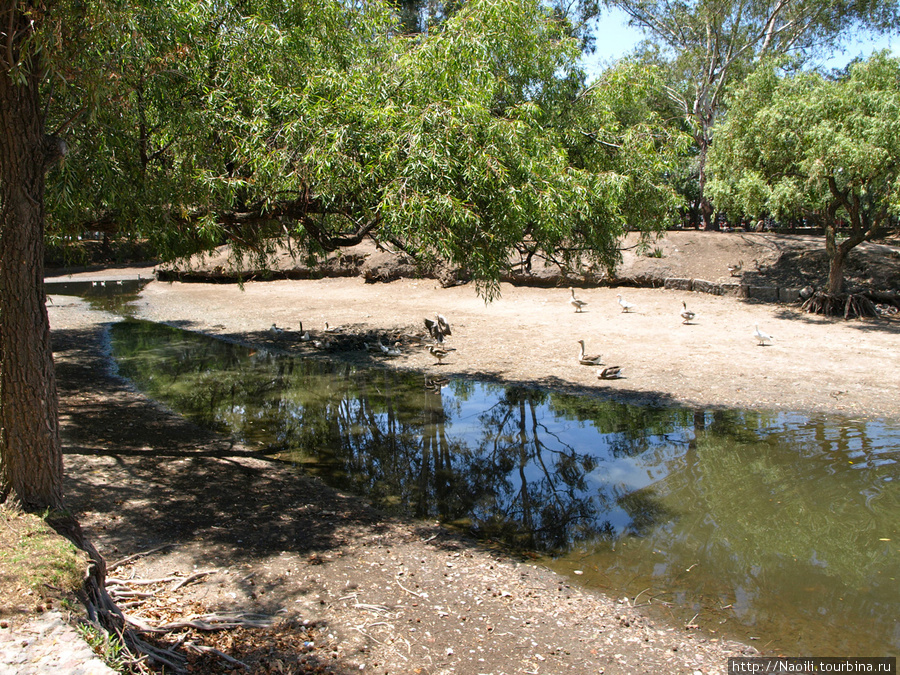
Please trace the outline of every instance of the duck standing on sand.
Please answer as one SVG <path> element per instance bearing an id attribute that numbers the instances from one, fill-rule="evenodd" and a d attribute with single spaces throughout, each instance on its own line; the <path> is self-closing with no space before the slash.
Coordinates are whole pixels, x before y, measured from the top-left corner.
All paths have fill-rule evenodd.
<path id="1" fill-rule="evenodd" d="M 622 308 L 622 312 L 628 312 L 632 311 L 635 307 L 635 305 L 631 303 L 626 300 L 619 294 L 617 295 L 618 303 Z"/>
<path id="2" fill-rule="evenodd" d="M 692 320 L 696 317 L 696 313 L 687 309 L 686 302 L 683 301 L 683 310 L 680 315 L 683 320 L 683 324 L 690 324 Z"/>
<path id="3" fill-rule="evenodd" d="M 577 340 L 580 345 L 579 363 L 582 365 L 591 366 L 600 365 L 601 361 L 601 355 L 585 356 L 585 340 Z"/>
<path id="4" fill-rule="evenodd" d="M 450 352 L 434 345 L 430 345 L 428 349 L 431 354 L 436 357 L 438 361 L 437 365 L 442 365 L 442 359 L 446 357 Z"/>
<path id="5" fill-rule="evenodd" d="M 582 312 L 583 307 L 589 304 L 585 301 L 577 299 L 575 295 L 574 288 L 570 287 L 571 295 L 570 304 L 574 306 L 576 313 Z"/>
<path id="6" fill-rule="evenodd" d="M 774 338 L 770 335 L 764 332 L 759 329 L 758 325 L 756 325 L 755 330 L 753 334 L 758 341 L 758 346 L 765 346 L 767 341 L 771 343 Z"/>

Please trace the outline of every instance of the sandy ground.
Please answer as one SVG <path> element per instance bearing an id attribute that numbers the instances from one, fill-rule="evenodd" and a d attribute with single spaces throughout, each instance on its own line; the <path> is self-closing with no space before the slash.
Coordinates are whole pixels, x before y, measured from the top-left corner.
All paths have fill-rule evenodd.
<path id="1" fill-rule="evenodd" d="M 306 281 L 251 282 L 242 289 L 234 285 L 150 283 L 137 304 L 137 316 L 244 341 L 264 341 L 290 351 L 310 351 L 337 358 L 360 356 L 349 352 L 317 350 L 300 340 L 300 324 L 315 337 L 324 337 L 325 322 L 352 332 L 422 331 L 424 318 L 439 312 L 448 318 L 454 331 L 447 344 L 456 348 L 440 367 L 424 347 L 405 347 L 401 356 L 390 359 L 391 365 L 454 376 L 484 377 L 549 386 L 578 388 L 619 399 L 655 403 L 839 412 L 870 417 L 900 418 L 900 320 L 893 318 L 847 321 L 805 314 L 792 305 L 767 304 L 730 297 L 661 289 L 609 288 L 576 289 L 578 298 L 588 303 L 580 313 L 573 310 L 569 290 L 502 286 L 500 299 L 486 305 L 470 285 L 442 289 L 434 280 L 402 280 L 386 284 L 367 284 L 355 278 Z M 577 357 L 581 338 L 591 354 L 601 353 L 603 364 L 622 366 L 624 380 L 598 381 L 598 368 L 580 366 Z M 683 301 L 698 316 L 685 326 L 680 315 Z M 756 326 L 775 338 L 763 347 L 754 336 Z M 626 314 L 616 301 L 619 293 L 636 307 Z M 274 323 L 288 330 L 274 341 L 268 329 Z"/>

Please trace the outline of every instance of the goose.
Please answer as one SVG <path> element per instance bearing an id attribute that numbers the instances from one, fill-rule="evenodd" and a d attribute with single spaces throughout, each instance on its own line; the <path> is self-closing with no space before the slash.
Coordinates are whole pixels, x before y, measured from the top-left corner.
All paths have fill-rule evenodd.
<path id="1" fill-rule="evenodd" d="M 592 366 L 601 364 L 601 355 L 585 356 L 585 344 L 584 340 L 578 340 L 578 342 L 581 346 L 579 358 L 579 363 L 583 365 Z"/>
<path id="2" fill-rule="evenodd" d="M 626 300 L 619 294 L 617 294 L 618 304 L 623 308 L 622 311 L 625 312 L 629 312 L 635 308 L 635 305 L 631 303 Z"/>
<path id="3" fill-rule="evenodd" d="M 446 357 L 449 353 L 448 351 L 438 347 L 434 345 L 429 346 L 429 351 L 432 355 L 436 357 L 438 361 L 438 365 L 442 365 L 442 359 Z"/>
<path id="4" fill-rule="evenodd" d="M 575 295 L 574 288 L 570 287 L 571 295 L 570 304 L 574 306 L 577 313 L 582 312 L 582 308 L 588 304 L 588 302 L 577 299 Z"/>
<path id="5" fill-rule="evenodd" d="M 443 315 L 437 314 L 434 320 L 426 318 L 424 320 L 427 329 L 432 338 L 438 343 L 442 343 L 444 339 L 444 336 L 451 335 L 451 331 L 450 324 Z"/>
<path id="6" fill-rule="evenodd" d="M 758 325 L 755 325 L 755 330 L 753 334 L 758 341 L 758 345 L 765 346 L 766 342 L 772 342 L 774 339 L 774 337 L 764 332 L 759 329 Z"/>
<path id="7" fill-rule="evenodd" d="M 450 325 L 446 318 L 442 314 L 437 314 L 436 317 L 438 325 L 444 335 L 447 336 L 452 335 Z"/>
<path id="8" fill-rule="evenodd" d="M 388 354 L 389 350 L 381 341 L 380 339 L 379 339 L 376 344 L 380 351 L 380 352 L 384 354 Z"/>
<path id="9" fill-rule="evenodd" d="M 741 271 L 743 267 L 743 262 L 741 259 L 738 263 L 734 264 L 728 264 L 727 268 L 731 276 L 737 276 Z"/>
<path id="10" fill-rule="evenodd" d="M 400 349 L 401 345 L 399 341 L 394 343 L 393 348 L 388 348 L 385 354 L 392 356 L 400 356 L 402 353 Z"/>
<path id="11" fill-rule="evenodd" d="M 604 368 L 598 376 L 598 379 L 618 379 L 624 376 L 621 367 L 617 366 L 610 366 L 605 368 Z"/>
<path id="12" fill-rule="evenodd" d="M 342 327 L 338 326 L 330 326 L 328 322 L 326 320 L 325 325 L 325 331 L 323 332 L 330 333 L 335 333 L 339 332 L 343 330 Z"/>
<path id="13" fill-rule="evenodd" d="M 283 333 L 283 329 L 278 327 L 274 322 L 269 329 L 270 332 L 274 334 L 279 334 Z"/>
<path id="14" fill-rule="evenodd" d="M 684 308 L 680 315 L 683 319 L 683 324 L 689 324 L 696 317 L 696 313 L 687 309 L 685 300 L 682 303 Z"/>

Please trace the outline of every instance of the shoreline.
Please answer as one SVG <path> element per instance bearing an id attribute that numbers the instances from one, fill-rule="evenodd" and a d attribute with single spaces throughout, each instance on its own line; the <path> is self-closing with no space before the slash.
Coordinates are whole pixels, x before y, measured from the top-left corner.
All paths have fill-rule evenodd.
<path id="1" fill-rule="evenodd" d="M 357 362 L 374 362 L 366 352 L 316 350 L 295 331 L 301 325 L 315 337 L 325 337 L 324 322 L 344 326 L 346 334 L 389 336 L 393 332 L 424 331 L 423 319 L 438 312 L 449 318 L 454 330 L 447 343 L 457 349 L 438 367 L 425 349 L 406 344 L 400 357 L 389 359 L 390 367 L 581 393 L 646 405 L 668 405 L 709 409 L 742 408 L 814 414 L 838 414 L 900 420 L 900 318 L 846 321 L 801 313 L 797 308 L 667 289 L 583 289 L 577 294 L 589 303 L 582 314 L 571 311 L 567 290 L 503 286 L 500 299 L 486 305 L 470 287 L 441 288 L 432 280 L 401 280 L 385 284 L 367 284 L 358 278 L 305 281 L 249 282 L 242 289 L 216 284 L 153 282 L 146 287 L 135 306 L 134 318 L 165 322 L 215 336 L 295 354 L 345 358 Z M 622 380 L 598 381 L 595 369 L 577 365 L 577 339 L 586 339 L 588 351 L 601 351 L 605 365 L 620 365 L 626 374 Z M 773 343 L 759 347 L 752 334 L 756 325 L 775 336 Z M 615 301 L 620 292 L 638 307 L 636 312 L 621 313 Z M 698 315 L 691 325 L 683 325 L 679 314 L 683 301 Z M 287 331 L 275 341 L 267 329 L 273 322 Z"/>

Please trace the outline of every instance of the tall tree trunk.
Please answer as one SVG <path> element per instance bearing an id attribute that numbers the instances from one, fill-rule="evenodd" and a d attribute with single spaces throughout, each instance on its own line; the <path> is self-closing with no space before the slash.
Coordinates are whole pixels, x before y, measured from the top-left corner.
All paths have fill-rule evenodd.
<path id="1" fill-rule="evenodd" d="M 707 161 L 710 143 L 710 132 L 708 127 L 703 127 L 703 132 L 695 136 L 695 140 L 699 146 L 698 165 L 698 176 L 699 206 L 701 218 L 701 225 L 702 229 L 715 231 L 719 230 L 718 220 L 716 219 L 713 206 L 705 195 L 705 189 L 707 181 Z"/>
<path id="2" fill-rule="evenodd" d="M 58 425 L 58 404 L 43 281 L 44 175 L 56 145 L 44 137 L 39 92 L 40 72 L 36 64 L 26 58 L 19 66 L 24 77 L 17 82 L 10 77 L 9 63 L 0 68 L 0 503 L 12 498 L 28 511 L 62 508 L 62 456 Z M 7 8 L 21 23 L 15 27 L 19 36 L 28 32 L 20 26 L 28 19 L 15 10 Z"/>

